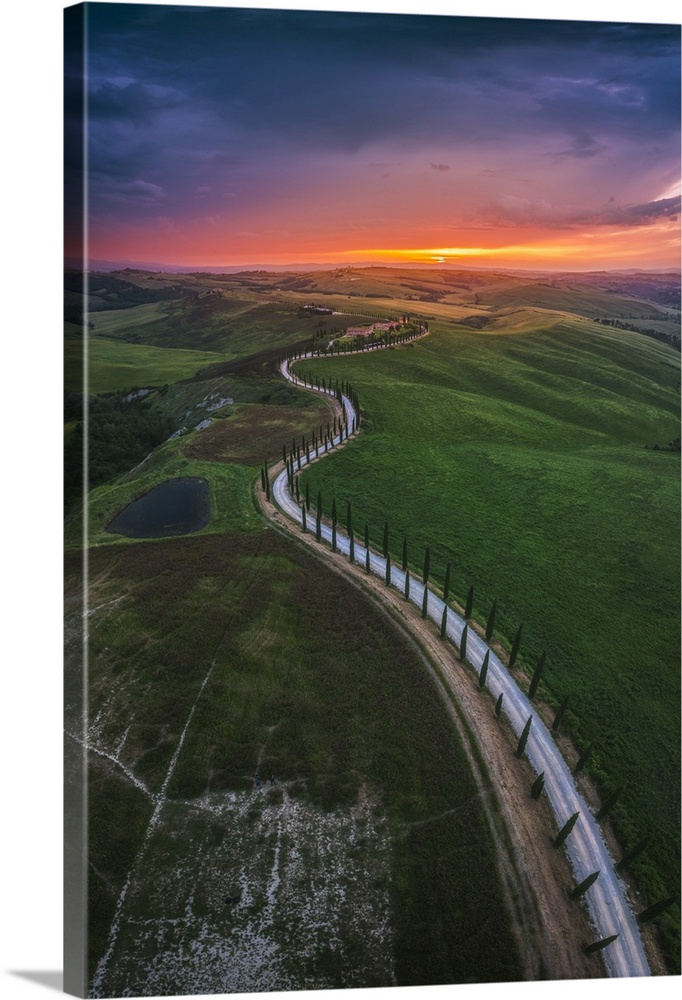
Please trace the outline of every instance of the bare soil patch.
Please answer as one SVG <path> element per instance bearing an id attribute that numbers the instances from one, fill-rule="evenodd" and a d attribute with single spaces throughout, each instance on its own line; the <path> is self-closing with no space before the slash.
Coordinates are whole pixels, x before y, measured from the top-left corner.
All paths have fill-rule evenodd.
<path id="1" fill-rule="evenodd" d="M 272 458 L 274 449 L 278 449 L 281 455 L 281 444 L 304 435 L 309 435 L 316 422 L 326 421 L 329 410 L 325 405 L 307 407 L 280 405 L 241 404 L 234 414 L 219 419 L 184 443 L 182 449 L 186 457 L 193 459 L 237 463 L 249 466 L 260 465 L 266 456 Z"/>

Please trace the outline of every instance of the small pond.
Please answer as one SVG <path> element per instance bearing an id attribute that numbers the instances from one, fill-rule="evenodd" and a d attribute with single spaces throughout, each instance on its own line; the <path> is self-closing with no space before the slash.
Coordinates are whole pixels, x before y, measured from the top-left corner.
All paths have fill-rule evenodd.
<path id="1" fill-rule="evenodd" d="M 114 517 L 107 527 L 108 532 L 136 538 L 155 538 L 188 534 L 207 526 L 210 515 L 209 481 L 197 477 L 184 477 L 166 481 L 130 503 Z"/>

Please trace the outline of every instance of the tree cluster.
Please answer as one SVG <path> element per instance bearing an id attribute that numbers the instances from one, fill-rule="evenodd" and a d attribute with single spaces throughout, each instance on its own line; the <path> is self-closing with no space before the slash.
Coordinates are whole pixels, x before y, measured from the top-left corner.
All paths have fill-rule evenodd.
<path id="1" fill-rule="evenodd" d="M 165 416 L 147 400 L 142 399 L 126 402 L 123 396 L 117 394 L 104 396 L 90 395 L 88 403 L 88 485 L 90 489 L 109 481 L 131 469 L 171 435 L 175 427 L 170 417 Z M 67 508 L 82 495 L 83 472 L 84 425 L 82 421 L 83 394 L 68 393 L 65 402 L 65 418 L 80 420 L 65 443 L 64 455 L 65 481 L 65 504 Z"/>

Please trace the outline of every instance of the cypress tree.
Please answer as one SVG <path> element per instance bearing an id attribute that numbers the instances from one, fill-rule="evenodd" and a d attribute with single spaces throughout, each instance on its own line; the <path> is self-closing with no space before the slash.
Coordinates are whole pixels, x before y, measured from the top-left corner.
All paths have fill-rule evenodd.
<path id="1" fill-rule="evenodd" d="M 423 571 L 423 583 L 425 587 L 428 582 L 429 575 L 430 561 L 430 548 L 427 546 L 425 550 L 424 564 Z"/>
<path id="2" fill-rule="evenodd" d="M 502 708 L 503 704 L 503 700 L 504 694 L 500 693 L 496 703 L 495 710 L 495 714 L 498 719 L 501 717 Z"/>
<path id="3" fill-rule="evenodd" d="M 364 532 L 364 538 L 366 554 L 365 567 L 368 574 L 371 570 L 370 562 L 369 539 L 368 525 L 366 522 Z"/>
<path id="4" fill-rule="evenodd" d="M 332 510 L 331 514 L 332 518 L 332 524 L 336 527 L 337 521 L 337 511 L 335 497 L 333 497 L 332 506 Z"/>
<path id="5" fill-rule="evenodd" d="M 618 938 L 619 934 L 614 934 L 593 943 L 585 947 L 584 951 L 588 954 L 596 952 L 605 948 L 612 943 Z"/>
<path id="6" fill-rule="evenodd" d="M 599 869 L 591 874 L 576 886 L 570 894 L 572 899 L 577 899 L 585 893 L 598 878 L 600 873 Z"/>
<path id="7" fill-rule="evenodd" d="M 335 553 L 337 550 L 337 527 L 335 519 L 332 524 L 332 551 Z"/>
<path id="8" fill-rule="evenodd" d="M 261 467 L 261 485 L 263 490 L 265 490 L 265 474 L 264 467 Z"/>
<path id="9" fill-rule="evenodd" d="M 464 617 L 467 621 L 470 619 L 472 612 L 474 591 L 473 584 L 468 591 L 467 597 Z"/>
<path id="10" fill-rule="evenodd" d="M 564 825 L 557 835 L 554 841 L 554 846 L 558 848 L 563 844 L 575 825 L 581 813 L 575 812 Z"/>
<path id="11" fill-rule="evenodd" d="M 523 756 L 530 731 L 533 717 L 530 715 L 526 723 L 519 739 L 516 752 L 516 756 L 519 758 Z"/>
<path id="12" fill-rule="evenodd" d="M 386 556 L 385 580 L 387 586 L 390 586 L 391 582 L 391 566 L 390 557 Z"/>
<path id="13" fill-rule="evenodd" d="M 307 533 L 307 526 L 306 509 L 304 504 L 301 508 L 302 512 L 302 529 L 303 533 Z"/>
<path id="14" fill-rule="evenodd" d="M 402 566 L 402 570 L 405 571 L 407 570 L 408 553 L 407 552 L 407 539 L 405 534 L 403 537 Z"/>
<path id="15" fill-rule="evenodd" d="M 588 746 L 579 758 L 573 770 L 576 773 L 580 772 L 588 762 L 592 754 L 595 744 L 593 740 Z"/>
<path id="16" fill-rule="evenodd" d="M 319 506 L 316 515 L 316 538 L 317 542 L 321 542 L 321 512 Z"/>
<path id="17" fill-rule="evenodd" d="M 300 503 L 299 480 L 299 477 L 295 477 L 295 484 L 296 500 L 299 505 Z"/>
<path id="18" fill-rule="evenodd" d="M 662 913 L 677 901 L 678 897 L 674 896 L 662 900 L 655 904 L 647 908 L 637 915 L 637 919 L 640 924 L 647 922 Z"/>
<path id="19" fill-rule="evenodd" d="M 514 638 L 509 660 L 509 669 L 512 669 L 515 664 L 517 657 L 520 645 L 522 630 L 522 624 L 521 622 Z"/>
<path id="20" fill-rule="evenodd" d="M 552 726 L 552 731 L 558 731 L 560 724 L 567 707 L 569 700 L 569 694 L 563 699 L 555 716 Z"/>
<path id="21" fill-rule="evenodd" d="M 446 568 L 444 583 L 444 601 L 448 600 L 450 588 L 451 564 L 449 561 Z"/>
<path id="22" fill-rule="evenodd" d="M 423 589 L 422 614 L 422 618 L 426 619 L 428 612 L 428 590 L 426 586 L 424 586 Z"/>
<path id="23" fill-rule="evenodd" d="M 490 651 L 486 649 L 486 652 L 481 669 L 479 676 L 479 687 L 482 691 L 485 687 L 485 686 L 489 663 Z"/>
<path id="24" fill-rule="evenodd" d="M 410 590 L 410 575 L 408 569 L 405 574 L 405 586 L 404 595 L 406 600 L 409 600 Z"/>
<path id="25" fill-rule="evenodd" d="M 388 523 L 389 522 L 385 521 L 383 539 L 383 554 L 386 559 L 388 556 L 389 538 Z"/>
<path id="26" fill-rule="evenodd" d="M 495 620 L 496 610 L 496 598 L 493 602 L 488 618 L 485 635 L 488 642 L 491 640 L 493 633 Z"/>
<path id="27" fill-rule="evenodd" d="M 546 653 L 544 650 L 538 659 L 531 681 L 528 694 L 529 699 L 532 699 L 537 691 L 541 675 L 543 670 L 546 657 Z"/>
<path id="28" fill-rule="evenodd" d="M 651 840 L 651 835 L 649 834 L 641 840 L 630 850 L 624 854 L 620 860 L 615 866 L 616 870 L 619 871 L 626 867 L 647 848 Z"/>
<path id="29" fill-rule="evenodd" d="M 544 770 L 538 776 L 533 783 L 531 790 L 531 797 L 535 800 L 539 799 L 544 787 Z"/>
<path id="30" fill-rule="evenodd" d="M 617 788 L 606 798 L 596 815 L 597 820 L 603 819 L 610 811 L 622 794 L 623 789 L 622 786 Z"/>
<path id="31" fill-rule="evenodd" d="M 286 466 L 287 460 L 286 446 L 284 443 L 283 445 L 283 462 Z"/>
<path id="32" fill-rule="evenodd" d="M 462 663 L 465 663 L 467 645 L 468 631 L 468 625 L 465 625 L 463 629 L 461 637 L 459 657 Z"/>
<path id="33" fill-rule="evenodd" d="M 271 498 L 270 485 L 269 474 L 267 470 L 267 462 L 266 464 L 265 483 L 266 497 L 269 502 Z"/>
<path id="34" fill-rule="evenodd" d="M 440 633 L 441 638 L 446 639 L 447 619 L 448 607 L 445 603 L 443 610 Z"/>
<path id="35" fill-rule="evenodd" d="M 309 511 L 311 503 L 310 500 L 310 490 L 309 483 L 310 482 L 306 481 L 305 494 L 305 502 L 307 511 Z"/>

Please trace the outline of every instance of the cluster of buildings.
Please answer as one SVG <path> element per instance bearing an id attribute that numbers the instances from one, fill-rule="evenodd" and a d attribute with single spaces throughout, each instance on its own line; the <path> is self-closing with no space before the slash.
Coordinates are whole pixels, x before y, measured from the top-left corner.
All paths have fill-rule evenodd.
<path id="1" fill-rule="evenodd" d="M 345 335 L 352 337 L 367 337 L 371 336 L 376 332 L 387 331 L 396 329 L 398 323 L 378 322 L 369 326 L 357 327 L 350 327 L 345 330 Z"/>

